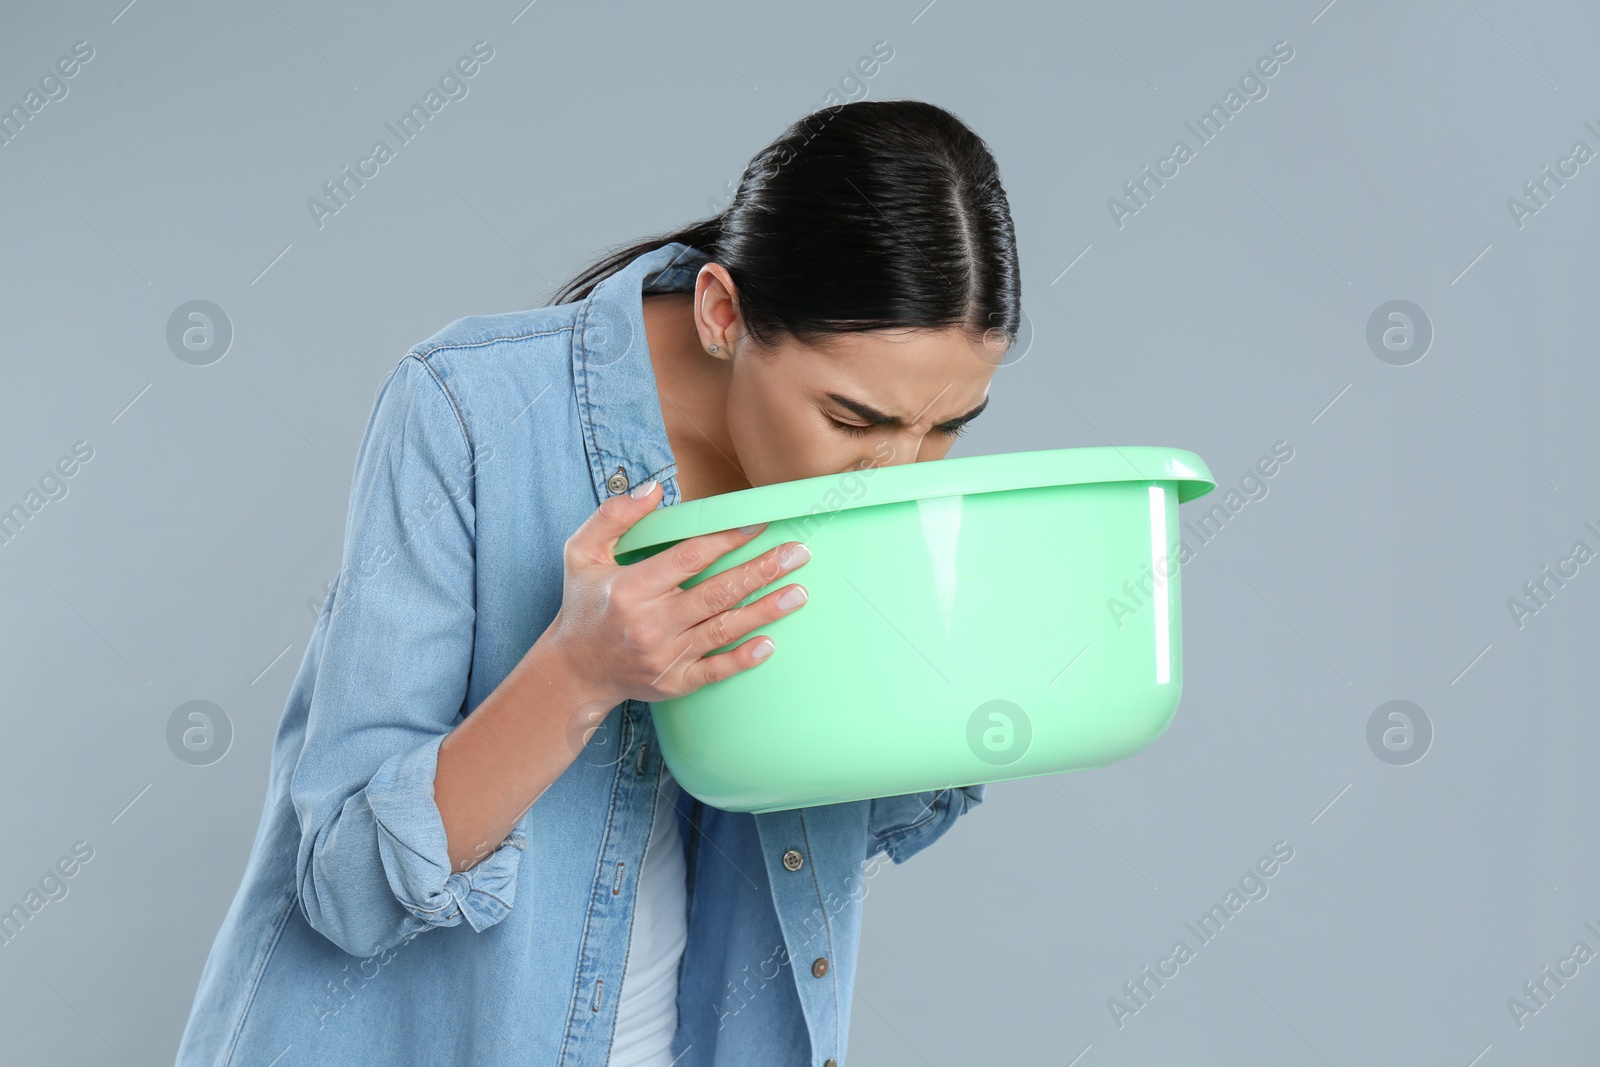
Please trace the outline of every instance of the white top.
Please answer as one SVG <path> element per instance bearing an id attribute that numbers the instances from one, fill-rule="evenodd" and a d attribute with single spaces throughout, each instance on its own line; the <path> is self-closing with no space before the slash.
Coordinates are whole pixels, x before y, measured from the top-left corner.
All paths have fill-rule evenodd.
<path id="1" fill-rule="evenodd" d="M 651 835 L 644 857 L 615 1030 L 607 1067 L 672 1067 L 670 1044 L 677 1028 L 678 967 L 687 941 L 687 907 L 684 852 L 675 801 L 683 792 L 663 762 Z"/>

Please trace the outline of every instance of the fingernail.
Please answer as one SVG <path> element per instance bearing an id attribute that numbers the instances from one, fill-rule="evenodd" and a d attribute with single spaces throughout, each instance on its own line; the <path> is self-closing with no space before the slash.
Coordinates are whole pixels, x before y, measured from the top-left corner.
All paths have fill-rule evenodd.
<path id="1" fill-rule="evenodd" d="M 802 543 L 797 542 L 785 550 L 779 557 L 779 565 L 786 569 L 794 567 L 810 558 L 809 549 Z"/>
<path id="2" fill-rule="evenodd" d="M 789 610 L 805 602 L 807 594 L 803 587 L 794 586 L 780 595 L 777 600 L 777 604 L 780 609 Z"/>
<path id="3" fill-rule="evenodd" d="M 749 536 L 759 532 L 768 524 L 765 522 L 739 527 L 738 532 L 745 536 Z"/>
<path id="4" fill-rule="evenodd" d="M 653 489 L 657 483 L 657 479 L 653 479 L 641 484 L 630 491 L 630 496 L 636 499 L 642 498 L 648 495 Z"/>
<path id="5" fill-rule="evenodd" d="M 756 660 L 761 660 L 770 655 L 773 650 L 773 643 L 768 639 L 762 639 L 756 643 L 752 649 L 752 658 Z"/>

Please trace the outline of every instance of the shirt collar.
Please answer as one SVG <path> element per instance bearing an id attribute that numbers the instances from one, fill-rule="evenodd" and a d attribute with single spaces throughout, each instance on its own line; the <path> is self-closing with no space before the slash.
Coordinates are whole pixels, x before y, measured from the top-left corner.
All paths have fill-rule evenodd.
<path id="1" fill-rule="evenodd" d="M 642 314 L 642 295 L 653 292 L 693 291 L 699 268 L 712 258 L 703 251 L 681 242 L 670 242 L 634 258 L 628 265 L 598 283 L 577 309 L 572 338 L 573 373 L 578 410 L 597 500 L 602 500 L 656 477 L 663 482 L 663 507 L 679 501 L 676 464 L 663 423 L 659 395 Z"/>

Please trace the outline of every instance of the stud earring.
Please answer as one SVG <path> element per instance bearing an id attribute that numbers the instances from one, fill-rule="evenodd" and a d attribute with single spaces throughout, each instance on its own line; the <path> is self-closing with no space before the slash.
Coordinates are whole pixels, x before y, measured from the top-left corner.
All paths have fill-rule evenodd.
<path id="1" fill-rule="evenodd" d="M 715 354 L 718 350 L 718 346 L 714 343 L 709 346 L 709 352 Z"/>

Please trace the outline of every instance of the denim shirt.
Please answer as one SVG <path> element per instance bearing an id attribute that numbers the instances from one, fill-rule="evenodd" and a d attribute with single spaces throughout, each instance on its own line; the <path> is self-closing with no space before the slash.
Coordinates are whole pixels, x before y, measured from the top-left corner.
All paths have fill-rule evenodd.
<path id="1" fill-rule="evenodd" d="M 313 629 L 273 741 L 267 796 L 245 872 L 205 963 L 176 1061 L 182 1067 L 348 1064 L 603 1065 L 607 1058 L 662 762 L 647 704 L 631 699 L 613 707 L 583 749 L 492 853 L 464 872 L 453 872 L 433 787 L 440 741 L 508 675 L 561 607 L 564 540 L 610 495 L 658 477 L 667 507 L 681 499 L 642 318 L 642 293 L 691 290 L 704 252 L 673 242 L 636 258 L 583 299 L 552 307 L 460 318 L 408 352 L 381 383 L 357 453 L 340 569 Z M 983 785 L 759 814 L 725 812 L 684 794 L 677 811 L 686 853 L 690 930 L 680 969 L 675 1067 L 838 1067 L 845 1059 L 862 908 L 870 877 L 886 859 L 901 864 L 936 840 L 984 797 Z"/>

